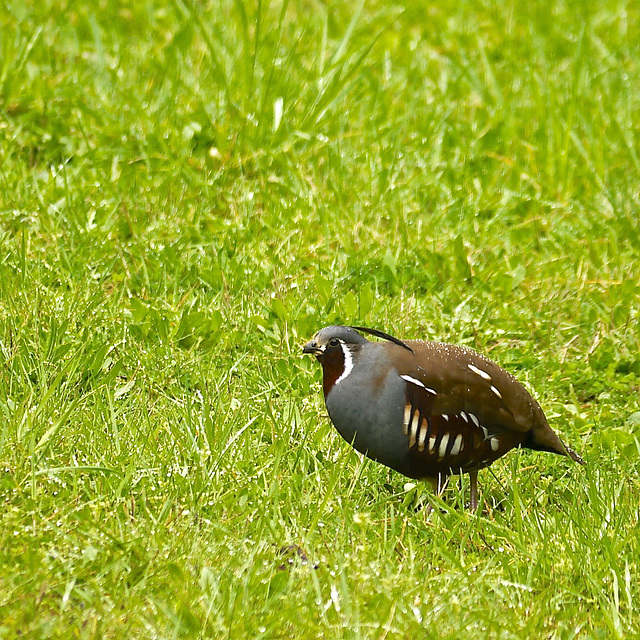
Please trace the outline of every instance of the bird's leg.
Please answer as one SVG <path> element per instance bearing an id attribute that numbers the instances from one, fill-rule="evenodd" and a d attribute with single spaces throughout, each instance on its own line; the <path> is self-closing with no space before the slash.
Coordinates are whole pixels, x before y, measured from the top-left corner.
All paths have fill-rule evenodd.
<path id="1" fill-rule="evenodd" d="M 477 480 L 478 472 L 476 471 L 469 471 L 470 483 L 470 509 L 472 512 L 476 512 L 478 508 Z"/>

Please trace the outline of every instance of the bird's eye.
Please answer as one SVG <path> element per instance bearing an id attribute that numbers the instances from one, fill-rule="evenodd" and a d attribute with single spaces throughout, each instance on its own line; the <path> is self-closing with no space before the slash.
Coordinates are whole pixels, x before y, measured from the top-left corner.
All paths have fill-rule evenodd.
<path id="1" fill-rule="evenodd" d="M 334 338 L 329 341 L 329 346 L 334 347 L 338 346 L 340 342 L 341 341 L 337 338 Z"/>

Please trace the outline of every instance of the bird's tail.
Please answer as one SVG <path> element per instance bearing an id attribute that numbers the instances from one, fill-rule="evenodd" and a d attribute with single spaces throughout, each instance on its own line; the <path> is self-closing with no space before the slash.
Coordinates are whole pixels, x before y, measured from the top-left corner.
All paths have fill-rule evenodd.
<path id="1" fill-rule="evenodd" d="M 585 465 L 586 463 L 578 453 L 576 452 L 571 448 L 565 444 L 564 447 L 569 457 L 576 462 L 582 465 Z"/>

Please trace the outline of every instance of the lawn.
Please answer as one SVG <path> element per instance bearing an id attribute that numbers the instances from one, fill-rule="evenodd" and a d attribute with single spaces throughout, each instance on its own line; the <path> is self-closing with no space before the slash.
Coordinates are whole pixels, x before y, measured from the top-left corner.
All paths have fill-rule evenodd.
<path id="1" fill-rule="evenodd" d="M 640 474 L 640 9 L 628 0 L 532 2 L 300 2 L 7 0 L 0 10 L 0 640 L 61 638 L 596 639 L 640 637 Z M 511 371 L 537 396 L 555 430 L 586 459 L 585 467 L 546 453 L 514 450 L 479 475 L 482 514 L 465 510 L 469 481 L 452 482 L 443 497 L 358 455 L 334 432 L 323 406 L 320 367 L 300 350 L 317 329 L 332 323 L 362 324 L 408 338 L 444 340 L 477 348 Z"/>

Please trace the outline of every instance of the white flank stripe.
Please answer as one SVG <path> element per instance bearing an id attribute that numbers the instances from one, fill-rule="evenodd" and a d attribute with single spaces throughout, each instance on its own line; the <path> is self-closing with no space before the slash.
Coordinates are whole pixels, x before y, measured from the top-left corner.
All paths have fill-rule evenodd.
<path id="1" fill-rule="evenodd" d="M 449 419 L 449 416 L 446 414 L 442 414 L 442 416 L 448 423 Z"/>
<path id="2" fill-rule="evenodd" d="M 412 409 L 411 405 L 407 405 L 406 404 L 404 413 L 403 430 L 404 435 L 408 435 L 408 428 L 411 418 L 412 413 Z"/>
<path id="3" fill-rule="evenodd" d="M 348 347 L 343 343 L 340 344 L 341 348 L 343 352 L 344 358 L 344 368 L 343 372 L 336 381 L 334 385 L 337 385 L 350 375 L 353 369 L 353 359 L 350 351 Z"/>
<path id="4" fill-rule="evenodd" d="M 460 412 L 460 415 L 464 421 L 468 423 L 468 421 L 467 414 L 464 412 Z"/>
<path id="5" fill-rule="evenodd" d="M 463 438 L 462 434 L 458 434 L 455 439 L 454 443 L 451 450 L 451 456 L 455 456 L 459 453 L 462 448 L 463 440 Z"/>
<path id="6" fill-rule="evenodd" d="M 420 425 L 419 414 L 418 416 L 414 414 L 411 421 L 409 427 L 409 448 L 413 447 L 416 442 L 418 431 Z"/>
<path id="7" fill-rule="evenodd" d="M 490 443 L 492 451 L 497 451 L 499 446 L 499 442 L 497 438 L 496 437 L 492 437 L 490 440 Z"/>
<path id="8" fill-rule="evenodd" d="M 423 418 L 420 425 L 420 429 L 418 435 L 418 450 L 423 451 L 425 447 L 427 431 L 428 431 L 428 422 L 426 418 Z"/>
<path id="9" fill-rule="evenodd" d="M 489 438 L 489 431 L 483 426 L 481 426 L 482 432 L 483 430 L 484 438 L 485 440 Z"/>
<path id="10" fill-rule="evenodd" d="M 492 379 L 490 375 L 486 372 L 480 369 L 472 364 L 468 364 L 468 368 L 473 372 L 480 376 L 481 377 L 486 380 L 490 380 Z"/>
<path id="11" fill-rule="evenodd" d="M 498 389 L 494 386 L 492 384 L 491 389 L 491 390 L 498 398 L 502 399 L 502 396 Z"/>
<path id="12" fill-rule="evenodd" d="M 470 413 L 468 414 L 475 426 L 478 427 L 480 426 L 478 418 L 472 413 Z"/>
<path id="13" fill-rule="evenodd" d="M 429 439 L 428 446 L 428 451 L 431 453 L 433 453 L 435 449 L 435 443 L 436 439 L 435 436 L 431 436 Z"/>
<path id="14" fill-rule="evenodd" d="M 449 434 L 445 433 L 442 437 L 439 448 L 438 453 L 438 458 L 439 460 L 445 457 L 446 450 L 449 439 Z"/>

